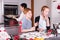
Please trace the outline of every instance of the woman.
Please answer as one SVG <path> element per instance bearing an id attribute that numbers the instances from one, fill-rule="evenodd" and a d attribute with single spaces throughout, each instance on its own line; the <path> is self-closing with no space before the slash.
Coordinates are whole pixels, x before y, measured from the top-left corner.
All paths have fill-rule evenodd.
<path id="1" fill-rule="evenodd" d="M 23 20 L 21 19 L 25 16 L 23 11 L 24 11 L 25 8 L 27 8 L 27 4 L 26 3 L 22 3 L 21 5 L 20 3 L 20 9 L 21 13 L 19 17 L 17 19 L 16 16 L 14 16 L 12 17 L 18 21 Z"/>
<path id="2" fill-rule="evenodd" d="M 25 16 L 21 21 L 22 21 L 22 32 L 27 32 L 36 30 L 35 29 L 35 27 L 32 27 L 32 23 L 31 20 L 32 14 L 31 9 L 27 8 L 23 11 Z"/>
<path id="3" fill-rule="evenodd" d="M 41 10 L 41 15 L 35 18 L 35 22 L 36 22 L 38 26 L 37 27 L 40 32 L 45 32 L 47 28 L 49 29 L 50 28 L 50 24 L 48 15 L 49 11 L 49 7 L 47 6 L 43 6 Z"/>

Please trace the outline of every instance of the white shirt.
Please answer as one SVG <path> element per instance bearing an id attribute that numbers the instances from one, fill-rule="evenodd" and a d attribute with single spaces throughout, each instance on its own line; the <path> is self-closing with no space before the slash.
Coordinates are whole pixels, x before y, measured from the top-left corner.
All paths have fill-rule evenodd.
<path id="1" fill-rule="evenodd" d="M 20 17 L 15 20 L 20 21 L 21 21 L 24 16 L 25 16 L 23 12 L 21 12 Z"/>
<path id="2" fill-rule="evenodd" d="M 46 27 L 46 21 L 44 20 L 42 15 L 40 15 L 39 26 L 39 28 L 43 28 L 45 31 Z"/>

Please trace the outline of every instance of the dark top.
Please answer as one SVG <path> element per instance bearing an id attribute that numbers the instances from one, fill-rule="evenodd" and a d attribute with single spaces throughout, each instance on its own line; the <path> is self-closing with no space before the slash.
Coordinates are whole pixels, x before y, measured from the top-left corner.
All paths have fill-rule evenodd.
<path id="1" fill-rule="evenodd" d="M 35 23 L 38 22 L 39 23 L 40 16 L 37 16 L 35 19 Z M 47 30 L 51 29 L 50 28 L 50 26 L 46 26 Z M 50 22 L 50 17 L 48 17 L 49 19 L 49 24 Z M 38 30 L 37 31 L 38 26 L 37 25 L 36 30 L 37 32 Z"/>

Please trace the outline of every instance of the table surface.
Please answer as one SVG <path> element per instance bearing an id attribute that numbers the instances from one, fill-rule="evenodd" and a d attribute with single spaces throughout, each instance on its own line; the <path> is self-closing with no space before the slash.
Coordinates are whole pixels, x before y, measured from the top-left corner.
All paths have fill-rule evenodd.
<path id="1" fill-rule="evenodd" d="M 52 37 L 44 39 L 47 40 L 60 40 L 60 34 L 58 32 L 57 36 Z"/>
<path id="2" fill-rule="evenodd" d="M 52 37 L 50 38 L 46 38 L 43 40 L 60 40 L 60 37 Z M 23 40 L 23 39 L 22 38 L 22 40 Z"/>
<path id="3" fill-rule="evenodd" d="M 24 36 L 25 34 L 25 38 L 32 37 L 32 39 L 35 35 L 36 38 L 36 34 L 39 38 L 41 35 L 38 35 L 41 33 L 37 32 L 29 32 L 27 33 L 22 33 L 24 34 L 20 35 L 20 38 Z M 60 35 L 59 33 L 56 37 L 55 35 L 52 37 L 48 37 L 47 35 L 47 38 L 44 34 L 44 37 L 46 37 L 45 40 L 60 40 Z M 43 37 L 43 36 L 42 35 L 42 37 Z"/>

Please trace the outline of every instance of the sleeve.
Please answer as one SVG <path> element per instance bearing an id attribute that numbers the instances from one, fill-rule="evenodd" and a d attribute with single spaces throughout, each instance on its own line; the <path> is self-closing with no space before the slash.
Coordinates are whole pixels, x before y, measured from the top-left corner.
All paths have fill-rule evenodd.
<path id="1" fill-rule="evenodd" d="M 39 22 L 40 16 L 37 16 L 35 19 L 35 23 L 38 22 Z"/>
<path id="2" fill-rule="evenodd" d="M 37 16 L 35 19 L 35 23 L 38 22 L 39 22 L 40 16 Z M 35 31 L 38 31 L 38 26 L 36 26 Z"/>
<path id="3" fill-rule="evenodd" d="M 50 28 L 50 26 L 46 26 L 47 28 L 48 31 Z M 50 17 L 48 17 L 49 19 L 49 24 L 50 22 Z"/>
<path id="4" fill-rule="evenodd" d="M 22 13 L 19 18 L 15 19 L 18 21 L 19 21 L 23 18 L 24 14 Z"/>
<path id="5" fill-rule="evenodd" d="M 50 17 L 48 17 L 49 19 L 49 24 L 50 22 Z"/>

